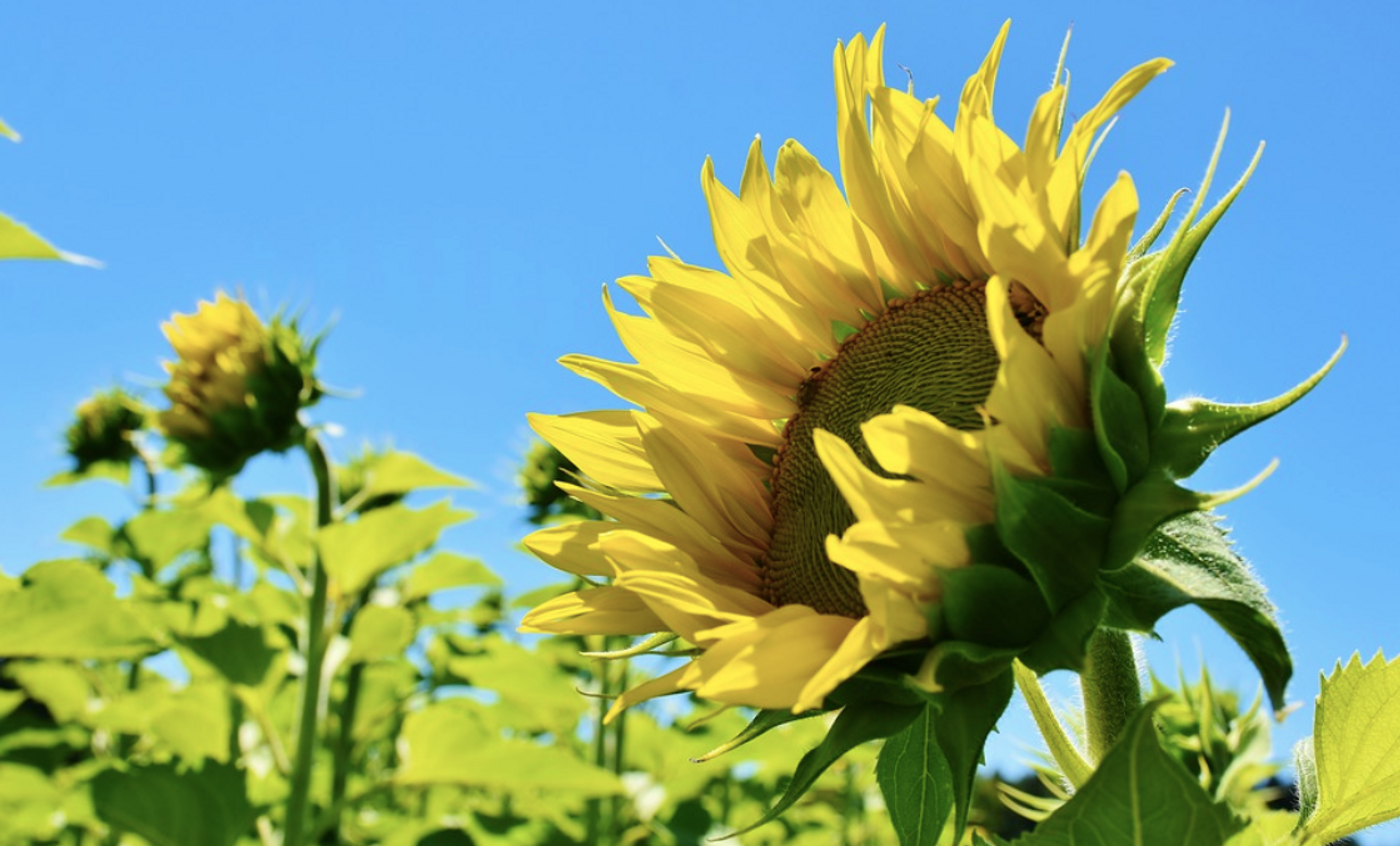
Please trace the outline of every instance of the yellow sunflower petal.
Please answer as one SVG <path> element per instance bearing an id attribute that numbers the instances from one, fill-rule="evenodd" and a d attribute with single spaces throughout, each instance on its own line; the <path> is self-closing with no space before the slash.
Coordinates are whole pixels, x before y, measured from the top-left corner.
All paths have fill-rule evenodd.
<path id="1" fill-rule="evenodd" d="M 520 630 L 524 632 L 583 635 L 594 634 L 617 635 L 637 635 L 670 630 L 661 617 L 654 613 L 641 596 L 625 588 L 606 586 L 569 593 L 550 600 L 531 610 L 522 620 Z"/>
<path id="2" fill-rule="evenodd" d="M 563 415 L 528 414 L 527 418 L 534 431 L 557 448 L 578 466 L 583 473 L 610 487 L 632 492 L 657 492 L 665 489 L 647 460 L 635 419 L 636 412 L 620 410 L 588 412 Z"/>
<path id="3" fill-rule="evenodd" d="M 711 647 L 691 664 L 688 680 L 698 695 L 715 701 L 749 705 L 760 708 L 792 708 L 809 678 L 833 656 L 857 621 L 845 617 L 818 614 L 802 606 L 787 606 L 745 624 L 746 630 L 741 633 L 733 631 L 722 641 Z"/>
<path id="4" fill-rule="evenodd" d="M 563 571 L 583 576 L 608 577 L 615 575 L 615 569 L 597 546 L 600 534 L 617 529 L 617 525 L 598 521 L 578 521 L 538 530 L 525 538 L 523 542 L 527 549 L 543 561 Z"/>

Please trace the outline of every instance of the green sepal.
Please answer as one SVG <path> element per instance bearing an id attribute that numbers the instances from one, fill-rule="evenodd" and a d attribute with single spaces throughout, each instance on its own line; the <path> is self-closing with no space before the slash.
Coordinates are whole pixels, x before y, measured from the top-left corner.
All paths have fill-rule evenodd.
<path id="1" fill-rule="evenodd" d="M 1112 479 L 1100 453 L 1096 433 L 1087 430 L 1058 426 L 1053 426 L 1050 431 L 1048 451 L 1054 478 L 1074 480 L 1079 483 L 1099 489 L 1109 488 L 1112 484 Z"/>
<path id="2" fill-rule="evenodd" d="M 967 567 L 948 569 L 941 575 L 942 595 L 942 621 L 945 634 L 949 639 L 970 641 L 996 647 L 1024 646 L 1037 637 L 1050 619 L 1050 611 L 1035 582 L 1008 569 L 992 565 L 975 564 Z"/>
<path id="3" fill-rule="evenodd" d="M 1246 185 L 1259 161 L 1264 147 L 1262 143 L 1244 173 L 1227 194 L 1200 220 L 1196 221 L 1212 181 L 1229 127 L 1227 114 L 1205 176 L 1192 206 L 1145 283 L 1142 300 L 1140 304 L 1146 351 L 1153 364 L 1159 367 L 1165 360 L 1167 337 L 1178 306 L 1181 287 L 1191 263 L 1210 232 Z"/>
<path id="4" fill-rule="evenodd" d="M 948 640 L 938 643 L 927 654 L 913 683 L 924 690 L 952 691 L 986 684 L 1005 672 L 1021 651 L 1017 648 L 997 648 L 973 642 Z"/>
<path id="5" fill-rule="evenodd" d="M 1117 491 L 1121 493 L 1143 476 L 1148 466 L 1151 451 L 1148 424 L 1141 397 L 1111 369 L 1109 359 L 1109 344 L 1100 344 L 1090 370 L 1090 397 L 1094 428 L 1101 455 Z"/>
<path id="6" fill-rule="evenodd" d="M 1041 479 L 1022 479 L 1014 476 L 998 463 L 993 468 L 996 499 L 996 523 L 998 534 L 1005 545 L 1028 569 L 1040 588 L 1051 610 L 1057 610 L 1081 595 L 1090 587 L 1103 559 L 1103 549 L 1111 528 L 1110 520 L 1085 511 Z"/>
<path id="7" fill-rule="evenodd" d="M 1052 619 L 1037 639 L 1022 652 L 1018 659 L 1041 675 L 1061 668 L 1080 673 L 1083 669 L 1089 639 L 1102 623 L 1107 603 L 1104 593 L 1098 589 L 1093 589 L 1064 606 Z"/>
<path id="8" fill-rule="evenodd" d="M 711 760 L 743 746 L 775 728 L 788 723 L 820 715 L 827 712 L 821 709 L 815 709 L 796 714 L 789 709 L 761 709 L 741 732 L 732 739 L 701 756 L 691 759 L 695 764 Z"/>
<path id="9" fill-rule="evenodd" d="M 1293 748 L 1293 761 L 1299 805 L 1299 826 L 1306 824 L 1316 811 L 1319 799 L 1319 785 L 1314 740 L 1310 735 L 1299 742 Z"/>
<path id="10" fill-rule="evenodd" d="M 1348 346 L 1344 337 L 1337 350 L 1318 371 L 1294 388 L 1270 400 L 1253 404 L 1221 404 L 1202 399 L 1188 399 L 1175 402 L 1167 407 L 1163 423 L 1155 438 L 1153 453 L 1154 462 L 1175 478 L 1186 478 L 1195 472 L 1218 446 L 1251 427 L 1285 410 L 1311 391 L 1332 369 Z"/>
<path id="11" fill-rule="evenodd" d="M 1094 767 L 1070 738 L 1039 682 L 1037 673 L 1018 660 L 1013 666 L 1013 672 L 1016 683 L 1060 773 L 1076 790 L 1084 786 L 1093 775 Z"/>
<path id="12" fill-rule="evenodd" d="M 807 753 L 800 760 L 783 795 L 759 820 L 727 836 L 736 837 L 774 820 L 801 798 L 831 765 L 852 749 L 868 741 L 889 737 L 902 731 L 927 709 L 927 705 L 898 705 L 882 702 L 850 704 L 839 712 L 826 736 L 818 746 Z"/>
<path id="13" fill-rule="evenodd" d="M 1243 649 L 1260 672 L 1274 709 L 1283 708 L 1285 689 L 1292 674 L 1292 663 L 1271 603 L 1246 562 L 1237 555 L 1215 516 L 1199 512 L 1177 517 L 1154 532 L 1138 557 L 1126 567 L 1103 575 L 1102 582 L 1110 601 L 1104 625 L 1151 633 L 1160 617 L 1182 605 L 1195 604 L 1212 617 Z"/>
<path id="14" fill-rule="evenodd" d="M 896 705 L 923 705 L 927 700 L 927 693 L 910 684 L 910 676 L 916 669 L 926 650 L 915 648 L 905 652 L 895 651 L 886 654 L 876 661 L 865 666 L 854 676 L 842 683 L 825 698 L 824 705 L 825 710 L 833 710 L 840 707 L 876 703 Z"/>
<path id="15" fill-rule="evenodd" d="M 1179 200 L 1190 193 L 1189 189 L 1183 188 L 1177 190 L 1168 201 L 1152 225 L 1129 251 L 1127 255 L 1128 262 L 1135 262 L 1147 255 L 1149 251 L 1164 230 L 1172 215 Z"/>
<path id="16" fill-rule="evenodd" d="M 1152 718 L 1160 700 L 1140 708 L 1089 781 L 1031 833 L 1015 841 L 1016 846 L 1103 846 L 1123 844 L 1142 846 L 1221 846 L 1243 826 L 1225 803 L 1214 803 L 1189 772 L 1161 748 Z"/>

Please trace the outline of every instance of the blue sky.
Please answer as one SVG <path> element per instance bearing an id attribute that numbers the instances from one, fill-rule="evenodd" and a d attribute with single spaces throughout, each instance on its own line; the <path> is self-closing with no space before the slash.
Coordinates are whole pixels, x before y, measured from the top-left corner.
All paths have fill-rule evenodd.
<path id="1" fill-rule="evenodd" d="M 1252 184 L 1203 252 L 1189 279 L 1167 374 L 1171 393 L 1243 401 L 1272 396 L 1314 371 L 1347 333 L 1352 347 L 1333 376 L 1299 407 L 1236 441 L 1197 475 L 1199 488 L 1233 488 L 1278 456 L 1279 472 L 1225 513 L 1282 610 L 1298 669 L 1291 695 L 1309 705 L 1277 732 L 1280 752 L 1308 731 L 1317 673 L 1354 650 L 1400 652 L 1394 604 L 1400 588 L 1391 541 L 1397 461 L 1393 284 L 1394 141 L 1395 13 L 1378 4 L 1212 3 L 628 3 L 531 7 L 527 13 L 468 3 L 149 4 L 138 15 L 116 4 L 9 4 L 0 20 L 0 113 L 26 140 L 0 149 L 0 207 L 66 248 L 102 259 L 105 270 L 11 262 L 0 269 L 0 348 L 9 398 L 0 422 L 0 563 L 8 573 L 69 551 L 56 535 L 89 510 L 120 513 L 130 505 L 118 489 L 39 490 L 41 481 L 64 467 L 59 440 L 75 403 L 112 381 L 155 385 L 167 350 L 158 323 L 222 288 L 241 288 L 264 314 L 285 303 L 304 309 L 309 325 L 337 324 L 323 349 L 325 381 L 363 392 L 359 400 L 327 400 L 314 414 L 346 430 L 332 448 L 342 457 L 363 440 L 391 440 L 479 483 L 457 499 L 479 518 L 447 536 L 451 547 L 483 557 L 519 591 L 553 580 L 548 570 L 512 549 L 525 530 L 511 476 L 529 437 L 523 415 L 617 406 L 617 400 L 553 363 L 569 351 L 623 358 L 600 303 L 601 285 L 643 270 L 660 237 L 691 263 L 715 263 L 698 173 L 707 154 L 726 183 L 736 186 L 750 139 L 761 133 L 771 154 L 791 136 L 836 170 L 831 55 L 836 42 L 888 22 L 888 78 L 911 67 L 919 94 L 954 100 L 1005 17 L 1014 20 L 996 98 L 999 121 L 1018 136 L 1073 23 L 1071 112 L 1083 112 L 1123 70 L 1160 54 L 1178 62 L 1126 111 L 1099 155 L 1088 191 L 1096 199 L 1119 169 L 1132 171 L 1147 216 L 1178 187 L 1197 185 L 1227 106 L 1233 115 L 1220 181 L 1233 182 L 1262 138 L 1269 145 Z M 1220 679 L 1253 690 L 1257 675 L 1201 614 L 1178 612 L 1148 654 L 1161 671 L 1205 653 Z M 299 468 L 271 458 L 254 468 L 258 484 L 301 487 Z M 1013 718 L 1006 733 L 1030 742 L 1029 721 Z M 1020 757 L 1014 743 L 997 743 L 993 762 Z"/>

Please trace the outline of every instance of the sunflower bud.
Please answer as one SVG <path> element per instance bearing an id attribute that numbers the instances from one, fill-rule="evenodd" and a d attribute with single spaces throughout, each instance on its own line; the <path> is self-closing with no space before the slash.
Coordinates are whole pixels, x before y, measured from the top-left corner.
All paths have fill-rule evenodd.
<path id="1" fill-rule="evenodd" d="M 276 317 L 265 327 L 246 302 L 219 292 L 214 302 L 202 302 L 194 315 L 177 314 L 162 327 L 178 358 L 164 365 L 171 378 L 163 390 L 172 406 L 158 415 L 158 425 L 167 438 L 182 449 L 188 462 L 222 478 L 236 474 L 248 459 L 266 450 L 283 451 L 298 442 L 303 431 L 297 413 L 317 400 L 322 392 L 314 377 L 316 340 L 308 344 L 299 335 L 296 324 Z"/>
<path id="2" fill-rule="evenodd" d="M 74 472 L 82 474 L 101 462 L 124 466 L 138 455 L 133 435 L 144 427 L 148 410 L 141 402 L 120 388 L 113 388 L 95 394 L 78 405 L 73 423 L 66 430 L 67 453 L 75 462 Z"/>

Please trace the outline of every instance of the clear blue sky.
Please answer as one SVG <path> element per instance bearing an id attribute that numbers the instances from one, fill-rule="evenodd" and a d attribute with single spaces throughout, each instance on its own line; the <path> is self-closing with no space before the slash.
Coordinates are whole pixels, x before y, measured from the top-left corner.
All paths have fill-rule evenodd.
<path id="1" fill-rule="evenodd" d="M 695 264 L 715 261 L 698 174 L 706 154 L 732 186 L 755 132 L 776 147 L 793 136 L 836 170 L 831 54 L 836 41 L 889 23 L 886 60 L 912 68 L 919 93 L 955 99 L 1005 17 L 1014 19 L 996 106 L 1011 135 L 1022 133 L 1034 97 L 1048 84 L 1065 30 L 1073 22 L 1071 110 L 1082 112 L 1127 67 L 1161 54 L 1179 63 L 1127 110 L 1098 158 L 1094 197 L 1120 168 L 1132 171 L 1146 212 L 1199 179 L 1226 106 L 1234 113 L 1221 179 L 1229 184 L 1263 138 L 1269 145 L 1254 181 L 1199 259 L 1189 280 L 1168 374 L 1172 394 L 1252 401 L 1283 391 L 1321 364 L 1346 332 L 1353 345 L 1335 374 L 1297 409 L 1241 438 L 1197 475 L 1204 488 L 1234 487 L 1278 456 L 1282 467 L 1262 488 L 1226 509 L 1231 525 L 1282 609 L 1298 667 L 1291 695 L 1309 705 L 1278 733 L 1281 751 L 1308 730 L 1317 672 L 1353 650 L 1400 652 L 1395 605 L 1400 586 L 1392 540 L 1398 475 L 1394 274 L 1396 13 L 1380 3 L 1211 3 L 617 3 L 519 7 L 516 13 L 478 3 L 157 3 L 134 8 L 95 2 L 9 4 L 0 18 L 0 113 L 26 140 L 0 149 L 0 207 L 66 248 L 102 259 L 106 270 L 12 262 L 0 269 L 6 407 L 0 419 L 0 563 L 8 573 L 70 551 L 55 538 L 70 521 L 92 510 L 120 513 L 128 505 L 119 490 L 38 490 L 42 480 L 64 467 L 59 440 L 75 403 L 114 380 L 155 383 L 167 350 L 157 325 L 222 287 L 241 287 L 264 313 L 283 303 L 304 307 L 310 325 L 339 320 L 324 350 L 323 378 L 364 396 L 324 402 L 315 417 L 343 425 L 340 456 L 364 439 L 389 439 L 479 483 L 458 499 L 480 518 L 448 535 L 451 546 L 487 559 L 520 591 L 552 580 L 549 570 L 511 549 L 525 530 L 511 477 L 528 437 L 524 414 L 615 406 L 617 401 L 553 363 L 568 351 L 623 357 L 599 301 L 601 284 L 642 270 L 659 237 Z M 1198 613 L 1179 612 L 1162 629 L 1170 641 L 1150 652 L 1160 670 L 1205 651 L 1221 679 L 1253 689 L 1258 676 Z M 257 479 L 300 486 L 291 468 L 264 461 Z M 993 761 L 1017 758 L 1015 745 L 1001 743 Z M 1016 719 L 1007 731 L 1029 741 L 1028 722 Z"/>

